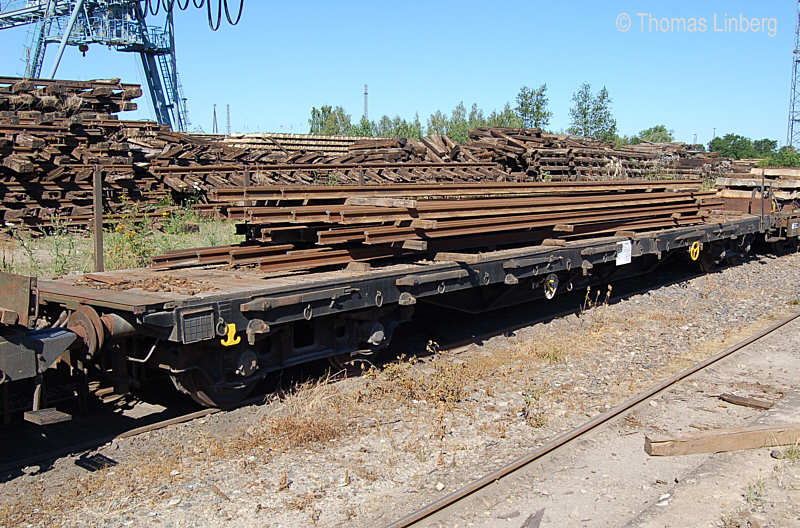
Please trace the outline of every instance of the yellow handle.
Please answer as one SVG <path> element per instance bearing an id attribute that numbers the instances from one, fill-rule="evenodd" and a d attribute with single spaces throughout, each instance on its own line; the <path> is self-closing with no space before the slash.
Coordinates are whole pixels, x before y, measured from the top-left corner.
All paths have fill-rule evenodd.
<path id="1" fill-rule="evenodd" d="M 691 244 L 689 251 L 691 260 L 693 261 L 697 261 L 699 257 L 700 253 L 700 244 L 697 240 Z"/>
<path id="2" fill-rule="evenodd" d="M 238 344 L 241 340 L 241 336 L 236 336 L 236 325 L 232 323 L 227 325 L 227 334 L 225 338 L 221 340 L 221 344 L 226 347 L 231 346 Z"/>

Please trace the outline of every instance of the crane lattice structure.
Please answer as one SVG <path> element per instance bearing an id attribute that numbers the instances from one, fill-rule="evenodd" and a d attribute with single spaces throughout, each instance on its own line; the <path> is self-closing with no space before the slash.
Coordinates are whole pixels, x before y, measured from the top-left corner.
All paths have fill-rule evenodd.
<path id="1" fill-rule="evenodd" d="M 800 0 L 797 5 L 797 23 L 795 29 L 795 34 L 792 64 L 792 73 L 790 99 L 790 106 L 787 139 L 787 145 L 794 147 L 800 146 L 800 72 L 798 68 L 800 61 Z"/>
<path id="2" fill-rule="evenodd" d="M 47 45 L 58 44 L 58 51 L 49 77 L 54 79 L 66 45 L 76 46 L 84 53 L 90 44 L 103 44 L 117 51 L 139 53 L 157 122 L 185 132 L 189 127 L 187 107 L 177 70 L 173 18 L 175 4 L 182 10 L 189 6 L 189 1 L 173 0 L 18 0 L 9 2 L 0 2 L 0 30 L 27 25 L 35 25 L 33 40 L 26 57 L 26 77 L 40 79 Z M 215 25 L 209 0 L 205 0 L 211 30 L 219 28 L 223 7 L 228 20 L 233 26 L 240 20 L 244 0 L 240 0 L 238 16 L 235 20 L 231 17 L 226 0 L 219 2 Z M 148 26 L 145 21 L 147 14 L 156 15 L 163 6 L 166 18 L 164 27 Z M 194 7 L 203 7 L 204 0 L 192 0 Z"/>

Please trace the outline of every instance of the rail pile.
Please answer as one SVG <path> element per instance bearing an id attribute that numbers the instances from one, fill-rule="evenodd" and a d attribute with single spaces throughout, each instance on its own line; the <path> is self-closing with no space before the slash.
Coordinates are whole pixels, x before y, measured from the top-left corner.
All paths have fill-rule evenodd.
<path id="1" fill-rule="evenodd" d="M 691 150 L 687 145 L 680 143 L 648 143 L 618 147 L 592 139 L 544 132 L 539 129 L 481 128 L 469 132 L 472 141 L 463 146 L 474 158 L 486 161 L 493 161 L 503 166 L 511 179 L 519 181 L 532 180 L 540 181 L 545 180 L 560 181 L 655 177 L 693 178 L 702 177 L 715 170 L 721 159 L 715 153 L 703 153 Z"/>
<path id="2" fill-rule="evenodd" d="M 279 152 L 285 154 L 301 152 L 307 153 L 316 152 L 321 154 L 334 156 L 347 151 L 349 146 L 358 141 L 377 139 L 372 137 L 331 135 L 298 134 L 280 133 L 238 133 L 227 136 L 221 135 L 200 134 L 196 136 L 201 139 L 220 142 L 228 146 L 256 151 L 262 151 Z"/>
<path id="3" fill-rule="evenodd" d="M 472 248 L 501 247 L 524 243 L 556 244 L 582 237 L 700 224 L 723 204 L 712 192 L 702 192 L 700 180 L 620 180 L 615 182 L 436 184 L 357 186 L 257 186 L 215 189 L 211 194 L 214 200 L 230 204 L 229 214 L 246 222 L 239 228 L 249 236 L 244 245 L 201 248 L 171 252 L 153 259 L 153 267 L 162 268 L 217 264 L 232 265 L 254 265 L 263 271 L 273 272 L 308 269 L 395 257 L 467 250 Z"/>
<path id="4" fill-rule="evenodd" d="M 506 176 L 501 167 L 494 163 L 477 161 L 454 142 L 445 136 L 433 136 L 419 141 L 410 138 L 370 139 L 355 141 L 347 145 L 346 150 L 332 155 L 317 150 L 292 152 L 240 149 L 203 141 L 205 149 L 216 149 L 217 162 L 193 154 L 185 149 L 171 148 L 152 160 L 150 171 L 163 180 L 175 191 L 186 192 L 193 190 L 204 193 L 210 190 L 227 186 L 297 184 L 361 184 L 436 182 L 472 182 L 505 180 Z M 183 136 L 184 141 L 201 141 Z"/>
<path id="5" fill-rule="evenodd" d="M 762 168 L 752 167 L 749 173 L 730 173 L 717 179 L 716 183 L 721 189 L 718 195 L 725 200 L 726 208 L 747 213 L 760 214 L 763 205 L 761 199 L 762 193 L 770 199 L 769 208 L 766 212 L 795 210 L 800 206 L 800 169 L 782 168 Z"/>

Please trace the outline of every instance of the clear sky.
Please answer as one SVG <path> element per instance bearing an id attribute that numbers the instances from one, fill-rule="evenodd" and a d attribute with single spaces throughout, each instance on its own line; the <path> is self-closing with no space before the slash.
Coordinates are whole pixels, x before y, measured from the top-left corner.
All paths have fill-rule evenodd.
<path id="1" fill-rule="evenodd" d="M 245 11 L 239 26 L 224 25 L 215 33 L 208 28 L 204 11 L 193 9 L 175 14 L 178 64 L 193 126 L 211 132 L 212 104 L 217 104 L 220 129 L 224 129 L 224 107 L 230 103 L 232 130 L 306 133 L 311 106 L 342 105 L 356 122 L 363 112 L 363 84 L 369 84 L 369 115 L 373 120 L 385 114 L 412 118 L 417 111 L 423 121 L 438 108 L 448 113 L 459 101 L 491 111 L 514 99 L 520 87 L 547 83 L 553 117 L 550 128 L 557 131 L 569 127 L 570 96 L 585 81 L 596 90 L 605 85 L 611 96 L 619 133 L 629 135 L 658 123 L 674 130 L 677 140 L 708 143 L 715 128 L 717 135 L 733 132 L 755 138 L 769 137 L 785 143 L 797 2 L 783 1 L 644 1 L 607 2 L 512 0 L 493 2 L 465 0 L 404 1 L 306 1 L 281 2 L 245 0 Z M 138 57 L 93 46 L 83 58 L 75 47 L 67 50 L 57 77 L 83 79 L 117 76 L 128 82 L 144 82 Z M 0 72 L 5 75 L 24 74 L 24 50 L 30 39 L 30 27 L 0 31 Z M 125 114 L 131 119 L 154 117 L 146 96 L 139 100 L 140 111 Z M 56 49 L 50 46 L 43 71 L 49 72 Z"/>

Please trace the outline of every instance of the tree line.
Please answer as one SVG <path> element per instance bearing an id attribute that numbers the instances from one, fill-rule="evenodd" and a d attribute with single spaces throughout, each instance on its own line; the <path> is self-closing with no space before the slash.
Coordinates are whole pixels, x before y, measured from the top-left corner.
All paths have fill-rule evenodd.
<path id="1" fill-rule="evenodd" d="M 363 117 L 356 123 L 352 123 L 352 117 L 340 106 L 324 106 L 312 108 L 309 122 L 311 134 L 332 135 L 349 135 L 373 137 L 409 137 L 418 139 L 429 134 L 447 135 L 457 142 L 462 144 L 468 141 L 468 130 L 484 127 L 539 128 L 547 130 L 553 114 L 550 109 L 546 83 L 536 88 L 522 86 L 514 101 L 505 104 L 501 110 L 493 110 L 489 114 L 474 104 L 468 109 L 461 101 L 449 114 L 438 110 L 432 114 L 423 122 L 417 113 L 412 120 L 384 115 L 378 121 L 371 121 Z M 620 146 L 648 142 L 674 142 L 674 131 L 660 123 L 631 136 L 620 135 L 617 131 L 617 123 L 612 111 L 612 100 L 605 85 L 595 93 L 589 83 L 583 83 L 572 96 L 572 104 L 569 110 L 570 124 L 566 132 L 573 135 L 593 138 Z M 782 158 L 774 163 L 789 163 L 790 152 L 779 149 L 776 141 L 765 138 L 757 141 L 732 133 L 711 140 L 708 145 L 710 151 L 715 151 L 726 157 L 737 158 Z M 705 145 L 693 145 L 697 150 L 705 150 Z"/>
<path id="2" fill-rule="evenodd" d="M 391 117 L 385 115 L 375 122 L 364 118 L 353 124 L 352 117 L 340 106 L 325 105 L 312 108 L 309 122 L 311 134 L 332 135 L 345 135 L 419 138 L 431 134 L 447 135 L 457 142 L 466 143 L 469 130 L 484 127 L 538 128 L 547 129 L 553 114 L 550 110 L 546 83 L 536 88 L 522 87 L 516 97 L 514 105 L 506 103 L 501 110 L 493 110 L 487 113 L 475 104 L 468 109 L 462 101 L 449 114 L 438 110 L 429 116 L 424 124 L 417 113 L 412 121 L 399 116 Z M 611 99 L 605 86 L 595 95 L 588 83 L 584 83 L 572 97 L 573 105 L 570 111 L 571 123 L 567 133 L 589 137 L 607 141 L 631 141 L 631 138 L 621 138 L 616 133 L 616 122 L 611 111 Z M 672 136 L 668 133 L 666 141 L 671 141 Z"/>

